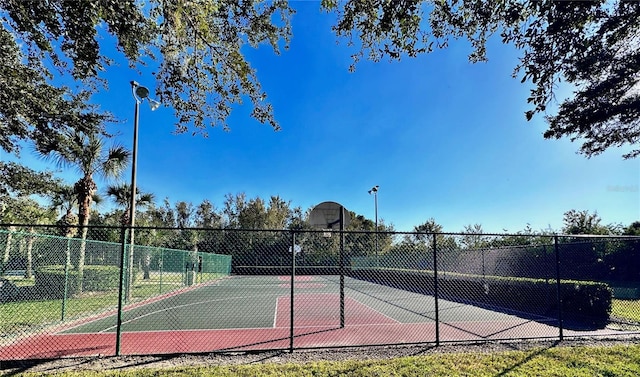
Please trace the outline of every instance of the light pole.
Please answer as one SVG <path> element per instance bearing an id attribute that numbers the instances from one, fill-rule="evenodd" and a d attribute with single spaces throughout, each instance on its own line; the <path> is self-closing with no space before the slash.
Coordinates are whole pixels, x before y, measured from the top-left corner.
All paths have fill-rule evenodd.
<path id="1" fill-rule="evenodd" d="M 149 97 L 149 91 L 146 87 L 140 86 L 136 81 L 131 81 L 132 94 L 135 100 L 135 107 L 132 158 L 132 174 L 129 211 L 130 250 L 126 283 L 124 274 L 126 250 L 126 238 L 123 227 L 122 235 L 120 277 L 120 285 L 118 301 L 117 325 L 116 332 L 116 356 L 120 355 L 121 346 L 123 295 L 129 302 L 131 295 L 132 275 L 133 255 L 133 228 L 135 224 L 135 206 L 137 154 L 138 123 L 139 115 L 139 104 L 147 98 L 152 111 L 156 110 L 160 106 L 160 102 L 154 100 Z M 123 293 L 126 289 L 126 294 Z"/>
<path id="2" fill-rule="evenodd" d="M 129 223 L 130 245 L 128 270 L 127 293 L 126 298 L 128 302 L 131 297 L 131 290 L 133 275 L 133 254 L 134 236 L 135 216 L 136 196 L 137 188 L 136 184 L 137 156 L 138 122 L 139 123 L 139 104 L 146 99 L 150 106 L 152 112 L 159 108 L 161 103 L 149 97 L 149 90 L 135 81 L 131 81 L 132 95 L 135 100 L 135 107 L 132 154 L 132 170 L 131 187 L 129 209 Z"/>
<path id="3" fill-rule="evenodd" d="M 377 268 L 379 264 L 378 243 L 378 204 L 377 195 L 379 187 L 378 184 L 371 189 L 367 192 L 374 195 L 375 215 L 375 247 L 376 263 Z"/>

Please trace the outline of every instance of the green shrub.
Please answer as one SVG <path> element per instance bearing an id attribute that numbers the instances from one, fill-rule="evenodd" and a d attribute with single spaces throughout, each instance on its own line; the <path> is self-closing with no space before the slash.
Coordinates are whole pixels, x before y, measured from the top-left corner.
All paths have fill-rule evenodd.
<path id="1" fill-rule="evenodd" d="M 567 313 L 567 319 L 576 319 L 580 321 L 585 321 L 596 326 L 601 327 L 607 324 L 612 308 L 612 289 L 604 283 L 579 281 L 561 281 L 561 293 L 563 308 L 563 312 Z"/>
<path id="2" fill-rule="evenodd" d="M 553 318 L 558 318 L 558 286 L 555 280 L 473 275 L 456 273 L 438 273 L 438 289 L 439 297 L 448 300 L 482 306 L 498 307 L 508 311 L 516 311 L 547 316 Z M 560 284 L 560 297 L 562 301 L 562 312 L 567 325 L 603 327 L 608 322 L 612 301 L 612 291 L 606 283 L 564 280 Z M 361 269 L 350 272 L 352 277 L 418 293 L 433 295 L 435 291 L 434 272 L 425 271 L 394 269 Z"/>
<path id="3" fill-rule="evenodd" d="M 60 299 L 64 297 L 65 283 L 65 270 L 63 265 L 51 265 L 38 268 L 35 272 L 35 283 L 31 295 L 35 297 L 28 297 L 34 299 L 40 298 L 55 299 Z M 78 276 L 77 271 L 69 269 L 67 277 L 67 295 L 70 296 L 74 294 L 78 291 Z"/>
<path id="4" fill-rule="evenodd" d="M 106 291 L 117 290 L 119 287 L 119 268 L 114 266 L 85 266 L 83 281 L 83 291 Z M 135 281 L 135 273 L 134 275 L 134 283 Z"/>
<path id="5" fill-rule="evenodd" d="M 35 285 L 32 292 L 33 298 L 63 298 L 65 287 L 65 268 L 61 265 L 53 265 L 39 268 L 35 272 Z M 117 290 L 119 287 L 119 268 L 114 266 L 99 266 L 89 265 L 84 267 L 83 276 L 83 291 L 104 291 Z M 67 272 L 67 296 L 72 296 L 78 293 L 78 271 L 70 268 Z"/>

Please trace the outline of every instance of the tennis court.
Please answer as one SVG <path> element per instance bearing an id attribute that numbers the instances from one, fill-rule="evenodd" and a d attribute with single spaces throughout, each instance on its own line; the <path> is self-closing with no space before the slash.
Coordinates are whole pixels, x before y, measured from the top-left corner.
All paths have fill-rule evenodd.
<path id="1" fill-rule="evenodd" d="M 557 336 L 558 332 L 553 319 L 443 300 L 438 300 L 438 314 L 436 323 L 436 301 L 434 297 L 346 277 L 344 281 L 344 310 L 341 310 L 340 276 L 296 276 L 293 289 L 295 294 L 292 306 L 291 297 L 291 276 L 230 276 L 215 281 L 190 287 L 126 307 L 122 315 L 121 353 L 126 354 L 157 354 L 235 351 L 374 345 L 394 343 L 426 343 L 439 341 L 462 341 Z M 51 358 L 90 355 L 111 355 L 115 352 L 117 312 L 108 312 L 54 329 L 47 334 L 25 339 L 0 349 L 1 359 L 30 358 Z"/>

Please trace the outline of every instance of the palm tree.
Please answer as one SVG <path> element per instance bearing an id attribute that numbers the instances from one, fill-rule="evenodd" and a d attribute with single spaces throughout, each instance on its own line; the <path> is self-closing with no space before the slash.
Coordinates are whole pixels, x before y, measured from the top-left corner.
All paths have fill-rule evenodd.
<path id="1" fill-rule="evenodd" d="M 126 226 L 130 224 L 131 185 L 127 184 L 119 184 L 117 185 L 112 185 L 107 187 L 107 195 L 114 199 L 116 204 L 123 208 L 123 213 L 121 217 L 121 222 L 122 226 Z M 130 286 L 133 280 L 133 267 L 134 259 L 133 248 L 134 244 L 133 229 L 130 229 L 130 246 L 127 282 L 127 292 L 126 296 L 127 300 L 130 300 L 131 288 Z M 154 199 L 154 195 L 150 193 L 142 193 L 136 187 L 136 207 L 147 207 L 153 204 Z M 143 259 L 144 260 L 143 267 L 144 274 L 143 279 L 150 279 L 150 261 L 148 252 Z"/>
<path id="2" fill-rule="evenodd" d="M 123 226 L 127 226 L 129 223 L 131 192 L 131 188 L 129 184 L 108 185 L 107 191 L 107 195 L 113 199 L 115 203 L 123 209 L 123 213 L 121 217 L 121 222 Z M 136 189 L 136 207 L 147 207 L 153 204 L 155 197 L 152 193 L 141 193 L 137 187 Z"/>
<path id="3" fill-rule="evenodd" d="M 75 194 L 74 187 L 69 185 L 62 185 L 60 189 L 51 195 L 51 208 L 60 213 L 62 213 L 61 217 L 57 220 L 56 224 L 58 227 L 59 234 L 67 238 L 65 265 L 65 271 L 71 264 L 71 239 L 77 235 L 78 229 L 78 217 L 72 211 L 77 208 L 77 195 Z"/>
<path id="4" fill-rule="evenodd" d="M 57 220 L 56 225 L 58 224 L 59 234 L 67 238 L 73 238 L 77 233 L 78 217 L 72 212 L 77 206 L 77 195 L 75 194 L 73 186 L 65 185 L 51 196 L 51 206 L 53 209 L 62 213 L 61 217 Z"/>
<path id="5" fill-rule="evenodd" d="M 105 150 L 104 140 L 96 134 L 87 134 L 77 131 L 69 131 L 64 138 L 60 138 L 55 148 L 44 155 L 51 159 L 60 167 L 75 167 L 82 176 L 74 185 L 74 192 L 76 196 L 78 208 L 78 223 L 81 227 L 81 237 L 82 241 L 76 268 L 78 272 L 78 292 L 82 293 L 82 283 L 85 259 L 86 241 L 91 210 L 91 205 L 98 188 L 93 176 L 98 175 L 107 179 L 118 178 L 122 173 L 128 164 L 130 153 L 126 148 L 117 145 Z"/>

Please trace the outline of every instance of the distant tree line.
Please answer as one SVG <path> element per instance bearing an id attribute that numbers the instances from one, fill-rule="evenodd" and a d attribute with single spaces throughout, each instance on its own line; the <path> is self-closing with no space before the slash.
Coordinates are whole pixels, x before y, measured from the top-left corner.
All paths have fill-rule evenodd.
<path id="1" fill-rule="evenodd" d="M 303 209 L 278 196 L 249 198 L 245 193 L 227 194 L 220 208 L 208 199 L 196 204 L 185 201 L 171 202 L 168 197 L 158 204 L 154 194 L 137 191 L 136 226 L 141 228 L 135 234 L 135 244 L 174 249 L 224 253 L 231 254 L 238 263 L 261 265 L 285 263 L 289 250 L 289 240 L 269 230 L 311 230 L 307 222 L 310 209 Z M 0 224 L 32 224 L 21 232 L 36 232 L 35 225 L 56 225 L 47 231 L 60 236 L 114 242 L 121 242 L 120 226 L 129 224 L 130 187 L 125 184 L 112 184 L 103 189 L 101 195 L 93 178 L 94 174 L 117 177 L 128 154 L 116 148 L 103 151 L 102 144 L 87 138 L 76 152 L 89 158 L 72 158 L 72 154 L 66 155 L 63 163 L 73 165 L 85 172 L 75 185 L 69 185 L 49 172 L 37 172 L 15 163 L 0 161 Z M 595 235 L 640 235 L 640 221 L 628 225 L 603 223 L 599 215 L 585 210 L 570 210 L 564 213 L 562 229 L 534 231 L 530 226 L 512 235 L 486 236 L 481 224 L 471 224 L 458 231 L 459 235 L 445 235 L 443 227 L 432 218 L 413 227 L 413 232 L 397 236 L 393 225 L 380 221 L 375 235 L 375 222 L 362 215 L 351 212 L 352 221 L 346 229 L 354 232 L 346 239 L 350 257 L 369 256 L 385 259 L 403 259 L 406 265 L 425 265 L 425 252 L 429 251 L 434 237 L 439 251 L 450 259 L 460 251 L 548 244 L 550 235 L 557 232 L 568 235 L 590 234 Z M 637 256 L 638 250 L 625 244 L 614 246 L 599 246 L 573 255 L 575 267 L 588 264 L 602 275 L 631 271 L 630 266 Z M 300 264 L 337 264 L 337 238 L 316 238 L 302 248 Z M 9 232 L 2 251 L 2 267 L 10 266 L 12 256 L 30 265 L 32 257 L 29 245 L 13 245 Z M 144 253 L 133 253 L 131 262 L 143 269 L 146 278 L 153 262 L 152 256 Z M 74 257 L 74 268 L 82 271 L 86 257 L 82 247 L 79 255 Z M 110 211 L 100 212 L 101 205 L 108 198 L 116 205 Z M 234 231 L 222 236 L 220 232 L 206 232 L 207 228 Z M 263 232 L 239 232 L 239 230 L 258 230 Z M 14 226 L 4 228 L 8 230 L 17 230 Z"/>

